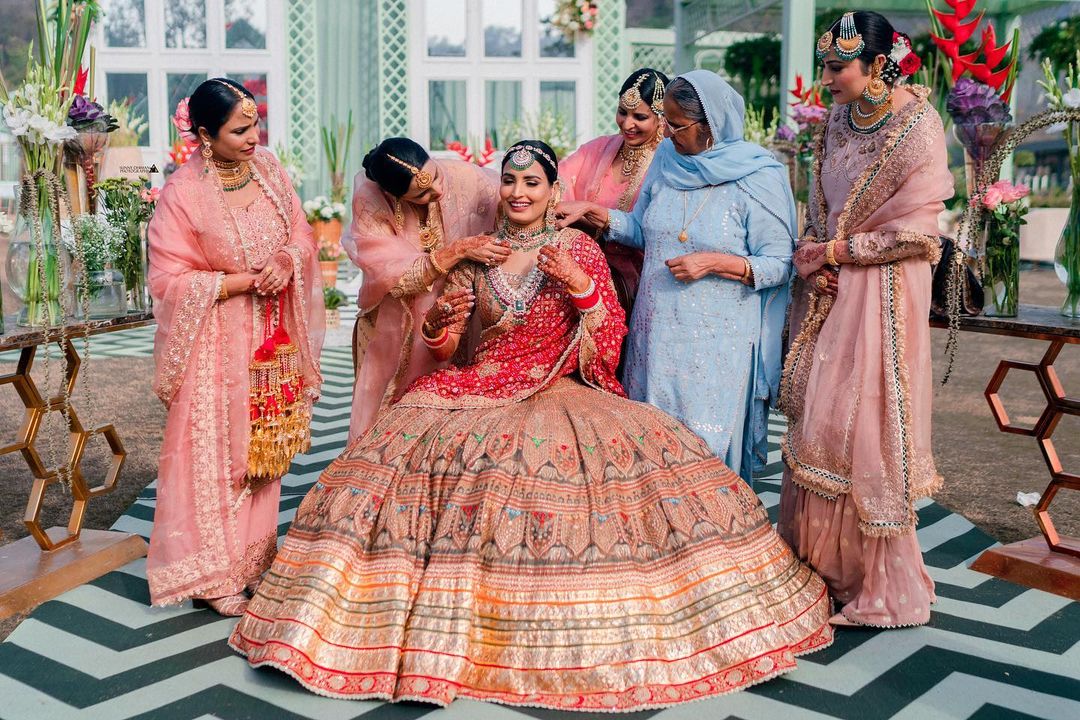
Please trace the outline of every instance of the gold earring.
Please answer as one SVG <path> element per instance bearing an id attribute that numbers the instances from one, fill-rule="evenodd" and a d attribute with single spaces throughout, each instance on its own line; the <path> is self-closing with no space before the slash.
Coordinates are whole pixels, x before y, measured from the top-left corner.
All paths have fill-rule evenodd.
<path id="1" fill-rule="evenodd" d="M 202 157 L 208 160 L 212 158 L 213 154 L 209 141 L 203 141 L 201 152 Z"/>
<path id="2" fill-rule="evenodd" d="M 871 72 L 871 77 L 864 89 L 862 93 L 863 100 L 874 106 L 879 106 L 883 104 L 890 98 L 890 94 L 888 86 L 881 77 L 880 71 L 875 66 Z"/>
<path id="3" fill-rule="evenodd" d="M 556 208 L 561 200 L 562 190 L 560 181 L 556 179 L 545 213 L 545 218 L 544 222 L 547 229 L 554 229 L 556 221 Z"/>

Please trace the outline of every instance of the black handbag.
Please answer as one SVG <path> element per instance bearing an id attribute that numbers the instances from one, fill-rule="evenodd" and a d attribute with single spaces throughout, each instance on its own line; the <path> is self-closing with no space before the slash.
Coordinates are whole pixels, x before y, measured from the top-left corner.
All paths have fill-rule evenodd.
<path id="1" fill-rule="evenodd" d="M 931 305 L 930 316 L 932 320 L 943 321 L 947 319 L 948 303 L 949 270 L 955 261 L 954 256 L 956 252 L 955 241 L 943 236 L 939 238 L 941 246 L 941 256 L 937 265 L 933 268 Z M 981 314 L 985 298 L 981 283 L 969 263 L 965 262 L 963 266 L 960 314 L 970 316 L 975 316 Z"/>

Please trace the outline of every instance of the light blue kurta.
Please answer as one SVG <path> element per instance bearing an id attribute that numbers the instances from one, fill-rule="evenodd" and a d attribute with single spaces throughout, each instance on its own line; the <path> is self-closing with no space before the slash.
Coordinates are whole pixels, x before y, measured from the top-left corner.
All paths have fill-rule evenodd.
<path id="1" fill-rule="evenodd" d="M 645 251 L 644 266 L 631 320 L 623 385 L 632 399 L 651 403 L 682 421 L 705 440 L 714 453 L 749 483 L 755 466 L 762 467 L 767 460 L 765 444 L 768 405 L 772 400 L 768 377 L 778 378 L 779 367 L 766 367 L 762 358 L 763 327 L 766 342 L 779 343 L 788 282 L 791 276 L 794 240 L 780 216 L 786 217 L 787 209 L 772 209 L 750 196 L 739 182 L 686 191 L 671 188 L 659 173 L 648 173 L 633 212 L 610 211 L 609 239 Z M 694 252 L 719 252 L 748 257 L 753 268 L 754 286 L 712 275 L 690 282 L 676 281 L 664 261 Z M 680 242 L 677 237 L 687 222 L 688 241 Z"/>

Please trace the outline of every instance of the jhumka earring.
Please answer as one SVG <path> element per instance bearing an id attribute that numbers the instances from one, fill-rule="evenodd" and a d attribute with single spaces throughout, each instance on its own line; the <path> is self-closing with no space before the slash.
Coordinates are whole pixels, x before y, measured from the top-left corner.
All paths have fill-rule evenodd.
<path id="1" fill-rule="evenodd" d="M 208 141 L 203 141 L 201 149 L 201 153 L 202 157 L 208 160 L 212 158 L 213 154 L 210 142 Z"/>
<path id="2" fill-rule="evenodd" d="M 387 153 L 387 157 L 392 161 L 405 168 L 411 172 L 415 179 L 418 190 L 425 190 L 431 186 L 433 182 L 433 177 L 431 173 L 425 170 L 397 158 L 391 154 Z"/>
<path id="3" fill-rule="evenodd" d="M 871 76 L 862 93 L 862 97 L 870 104 L 876 107 L 881 105 L 889 101 L 891 94 L 888 86 L 884 81 L 881 75 L 881 72 L 876 65 L 871 68 Z"/>
<path id="4" fill-rule="evenodd" d="M 549 199 L 545 213 L 544 225 L 546 230 L 554 230 L 556 221 L 556 209 L 561 200 L 562 194 L 562 185 L 560 180 L 556 179 L 552 189 L 552 193 Z"/>

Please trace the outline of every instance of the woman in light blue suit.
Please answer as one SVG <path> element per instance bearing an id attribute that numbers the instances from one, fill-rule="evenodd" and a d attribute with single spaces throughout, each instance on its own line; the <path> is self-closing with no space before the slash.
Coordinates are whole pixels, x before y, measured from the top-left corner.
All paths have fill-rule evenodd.
<path id="1" fill-rule="evenodd" d="M 742 97 L 715 73 L 696 69 L 671 82 L 663 100 L 669 137 L 659 146 L 633 212 L 620 212 L 582 201 L 561 204 L 562 223 L 595 230 L 606 228 L 606 239 L 644 250 L 645 261 L 630 330 L 623 384 L 631 398 L 651 403 L 680 419 L 705 440 L 715 454 L 748 482 L 766 463 L 767 410 L 776 400 L 782 363 L 782 334 L 789 297 L 796 215 L 786 168 L 762 147 L 743 140 L 744 104 Z"/>

